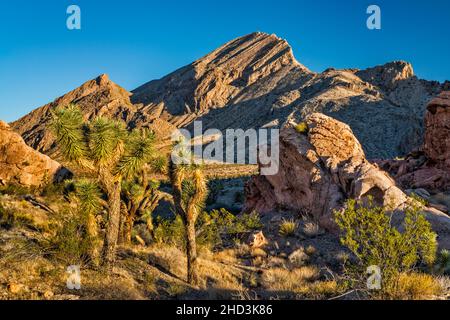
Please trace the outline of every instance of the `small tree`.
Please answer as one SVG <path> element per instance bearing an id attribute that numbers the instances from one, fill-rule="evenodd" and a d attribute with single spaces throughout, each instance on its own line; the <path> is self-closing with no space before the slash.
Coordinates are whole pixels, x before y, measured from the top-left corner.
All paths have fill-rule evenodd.
<path id="1" fill-rule="evenodd" d="M 123 233 L 122 235 L 124 243 L 130 244 L 131 238 L 132 231 L 136 218 L 145 219 L 148 231 L 152 234 L 153 228 L 152 213 L 157 207 L 162 195 L 159 189 L 160 183 L 156 180 L 149 180 L 144 173 L 143 175 L 137 176 L 130 181 L 125 181 L 122 185 L 122 200 L 126 209 L 123 217 L 124 221 L 123 226 Z"/>
<path id="2" fill-rule="evenodd" d="M 79 214 L 86 230 L 86 236 L 89 238 L 92 245 L 89 249 L 89 253 L 91 261 L 94 265 L 98 265 L 100 256 L 99 251 L 99 244 L 98 229 L 96 217 L 100 212 L 104 206 L 100 191 L 97 184 L 87 179 L 81 179 L 81 180 L 72 182 L 73 192 L 70 193 L 70 199 L 78 204 Z"/>
<path id="3" fill-rule="evenodd" d="M 374 205 L 370 198 L 367 206 L 360 205 L 354 200 L 349 200 L 344 210 L 335 213 L 335 220 L 342 232 L 341 243 L 350 249 L 359 261 L 359 273 L 364 275 L 368 266 L 376 265 L 381 269 L 383 292 L 388 293 L 395 289 L 400 272 L 410 272 L 420 262 L 430 265 L 434 262 L 437 248 L 436 234 L 432 230 L 430 224 L 425 218 L 417 202 L 413 201 L 404 211 L 403 231 L 401 232 L 392 225 L 392 217 L 393 213 L 389 213 L 385 208 Z"/>
<path id="4" fill-rule="evenodd" d="M 121 201 L 120 200 L 122 179 L 131 177 L 151 159 L 152 155 L 153 135 L 145 130 L 139 130 L 127 131 L 124 123 L 102 117 L 98 117 L 91 121 L 85 122 L 81 112 L 75 105 L 71 105 L 66 108 L 60 108 L 54 111 L 51 128 L 56 136 L 56 142 L 63 157 L 81 170 L 86 171 L 98 181 L 99 185 L 107 195 L 108 213 L 108 221 L 102 253 L 103 263 L 108 270 L 112 269 L 115 259 L 116 246 L 119 234 L 120 214 Z"/>
<path id="5" fill-rule="evenodd" d="M 171 160 L 169 168 L 170 179 L 172 184 L 175 209 L 178 215 L 182 217 L 185 228 L 186 242 L 187 268 L 188 282 L 196 286 L 199 282 L 197 262 L 196 234 L 195 227 L 196 221 L 202 209 L 207 196 L 206 180 L 200 166 L 195 164 L 182 164 L 176 165 Z"/>

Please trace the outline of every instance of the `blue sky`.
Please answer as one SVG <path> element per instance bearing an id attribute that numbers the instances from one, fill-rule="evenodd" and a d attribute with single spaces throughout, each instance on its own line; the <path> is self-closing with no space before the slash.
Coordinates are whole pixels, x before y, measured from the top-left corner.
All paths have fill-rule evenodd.
<path id="1" fill-rule="evenodd" d="M 321 71 L 330 66 L 338 68 L 354 67 L 363 68 L 395 60 L 411 61 L 418 76 L 426 79 L 443 81 L 450 78 L 450 0 L 356 0 L 234 1 L 175 1 L 129 0 L 125 1 L 87 0 L 37 0 L 22 1 L 1 1 L 0 8 L 0 120 L 11 121 L 71 90 L 99 74 L 108 73 L 113 81 L 130 90 L 152 79 L 159 78 L 172 71 L 195 60 L 231 39 L 256 31 L 272 32 L 289 41 L 298 60 L 312 70 Z M 380 5 L 382 12 L 382 31 L 371 31 L 366 28 L 366 8 L 371 4 Z M 80 5 L 82 13 L 82 31 L 69 31 L 66 27 L 66 8 L 72 4 Z"/>

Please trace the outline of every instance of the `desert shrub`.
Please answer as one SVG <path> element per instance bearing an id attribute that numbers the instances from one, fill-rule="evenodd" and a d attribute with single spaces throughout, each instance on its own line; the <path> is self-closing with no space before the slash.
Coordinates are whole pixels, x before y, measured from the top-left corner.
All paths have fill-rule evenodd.
<path id="1" fill-rule="evenodd" d="M 223 208 L 209 212 L 203 211 L 199 216 L 196 223 L 197 245 L 213 248 L 222 244 L 224 238 L 233 238 L 244 233 L 261 228 L 262 226 L 258 213 L 254 212 L 237 216 Z M 154 241 L 157 243 L 167 243 L 181 247 L 185 245 L 185 232 L 182 219 L 179 215 L 172 219 L 166 219 L 159 217 L 156 219 L 154 233 Z"/>
<path id="2" fill-rule="evenodd" d="M 184 225 L 181 216 L 177 215 L 174 219 L 165 219 L 161 217 L 157 217 L 155 222 L 154 235 L 154 241 L 159 244 L 165 243 L 166 244 L 170 244 L 178 246 L 184 246 L 185 242 L 185 234 Z"/>
<path id="3" fill-rule="evenodd" d="M 61 223 L 57 229 L 55 237 L 51 241 L 51 247 L 53 248 L 54 256 L 68 265 L 83 265 L 91 263 L 91 254 L 97 245 L 97 239 L 88 235 L 86 228 L 86 217 L 78 212 L 67 211 L 61 214 Z"/>
<path id="4" fill-rule="evenodd" d="M 297 229 L 297 223 L 292 219 L 286 220 L 288 219 L 283 219 L 280 225 L 279 230 L 279 234 L 284 237 L 289 237 L 294 235 Z"/>
<path id="5" fill-rule="evenodd" d="M 16 227 L 25 226 L 34 226 L 34 221 L 33 216 L 25 212 L 4 208 L 0 203 L 0 228 L 11 229 Z"/>
<path id="6" fill-rule="evenodd" d="M 382 279 L 382 293 L 389 295 L 396 291 L 400 273 L 412 271 L 420 263 L 431 265 L 435 260 L 437 246 L 436 235 L 432 230 L 430 224 L 425 218 L 417 204 L 413 202 L 404 210 L 403 233 L 392 225 L 392 213 L 387 212 L 384 208 L 374 205 L 372 199 L 369 199 L 367 205 L 358 205 L 355 200 L 348 200 L 345 210 L 335 213 L 335 220 L 342 233 L 341 243 L 349 249 L 359 261 L 354 270 L 361 275 L 365 275 L 367 267 L 374 265 L 380 267 Z"/>
<path id="7" fill-rule="evenodd" d="M 27 188 L 22 186 L 11 184 L 9 184 L 5 186 L 0 186 L 0 194 L 11 195 L 19 195 L 17 196 L 23 195 L 27 195 L 31 193 L 34 193 L 35 190 L 30 188 Z"/>
<path id="8" fill-rule="evenodd" d="M 234 227 L 233 228 L 230 232 L 231 233 L 243 233 L 262 228 L 263 225 L 262 225 L 259 214 L 255 211 L 254 211 L 250 213 L 245 213 L 241 215 L 237 216 Z"/>
<path id="9" fill-rule="evenodd" d="M 50 183 L 43 187 L 43 188 L 41 192 L 41 196 L 45 197 L 60 196 L 64 194 L 65 188 L 66 187 L 65 183 Z"/>
<path id="10" fill-rule="evenodd" d="M 306 123 L 307 122 L 302 122 L 298 123 L 295 127 L 295 129 L 298 133 L 305 134 L 308 132 L 308 127 Z"/>

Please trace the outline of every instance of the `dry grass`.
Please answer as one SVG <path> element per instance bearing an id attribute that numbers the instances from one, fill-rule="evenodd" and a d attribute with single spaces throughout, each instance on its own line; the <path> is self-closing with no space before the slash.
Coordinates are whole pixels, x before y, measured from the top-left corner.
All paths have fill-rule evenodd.
<path id="1" fill-rule="evenodd" d="M 315 237 L 322 233 L 321 232 L 319 225 L 316 222 L 306 221 L 302 229 L 303 232 L 306 236 L 311 238 L 314 237 Z"/>
<path id="2" fill-rule="evenodd" d="M 264 288 L 268 290 L 281 291 L 286 291 L 295 292 L 302 291 L 306 283 L 311 282 L 317 280 L 319 275 L 319 271 L 317 268 L 309 266 L 303 266 L 303 267 L 292 269 L 294 270 L 289 270 L 281 268 L 276 268 L 270 269 L 264 272 L 262 278 L 262 284 Z"/>
<path id="3" fill-rule="evenodd" d="M 411 273 L 409 274 L 402 274 L 399 276 L 397 288 L 395 292 L 391 294 L 393 299 L 398 300 L 417 300 L 430 299 L 441 294 L 442 290 L 441 286 L 437 280 L 437 279 L 428 274 L 416 273 Z"/>

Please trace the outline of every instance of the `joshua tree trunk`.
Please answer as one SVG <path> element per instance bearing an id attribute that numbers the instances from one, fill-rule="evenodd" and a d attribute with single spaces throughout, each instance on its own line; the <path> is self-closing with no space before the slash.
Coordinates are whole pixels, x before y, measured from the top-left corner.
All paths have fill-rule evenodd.
<path id="1" fill-rule="evenodd" d="M 116 246 L 117 244 L 119 233 L 120 222 L 121 202 L 120 198 L 121 188 L 121 184 L 119 180 L 117 183 L 116 181 L 108 193 L 109 217 L 106 232 L 105 240 L 103 248 L 103 264 L 109 272 L 111 271 L 115 261 Z"/>
<path id="2" fill-rule="evenodd" d="M 186 221 L 186 245 L 187 263 L 187 267 L 188 281 L 190 284 L 197 285 L 199 281 L 197 263 L 198 265 L 197 259 L 196 240 L 195 223 L 191 221 Z"/>
<path id="3" fill-rule="evenodd" d="M 98 233 L 97 228 L 98 228 L 96 219 L 94 214 L 90 213 L 88 213 L 87 217 L 87 221 L 86 223 L 88 236 L 93 240 L 93 244 L 89 254 L 93 265 L 98 267 L 99 261 L 99 248 Z"/>

